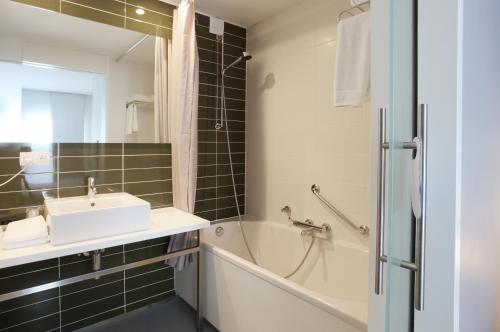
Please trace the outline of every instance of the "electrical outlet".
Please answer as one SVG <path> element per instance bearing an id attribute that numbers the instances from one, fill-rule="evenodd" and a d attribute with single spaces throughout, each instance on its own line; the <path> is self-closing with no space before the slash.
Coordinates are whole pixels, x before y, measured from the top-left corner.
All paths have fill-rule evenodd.
<path id="1" fill-rule="evenodd" d="M 20 152 L 19 160 L 21 168 L 22 167 L 32 165 L 48 165 L 50 162 L 51 157 L 49 152 Z"/>

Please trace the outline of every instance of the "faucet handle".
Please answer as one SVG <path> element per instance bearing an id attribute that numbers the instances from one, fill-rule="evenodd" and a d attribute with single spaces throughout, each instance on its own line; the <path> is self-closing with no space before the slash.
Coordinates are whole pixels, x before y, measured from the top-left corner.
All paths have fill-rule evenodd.
<path id="1" fill-rule="evenodd" d="M 88 187 L 90 188 L 94 188 L 95 186 L 95 182 L 94 177 L 88 177 L 87 179 Z"/>
<path id="2" fill-rule="evenodd" d="M 286 213 L 288 217 L 289 220 L 291 220 L 291 210 L 290 206 L 287 205 L 285 206 L 281 209 L 281 212 Z"/>

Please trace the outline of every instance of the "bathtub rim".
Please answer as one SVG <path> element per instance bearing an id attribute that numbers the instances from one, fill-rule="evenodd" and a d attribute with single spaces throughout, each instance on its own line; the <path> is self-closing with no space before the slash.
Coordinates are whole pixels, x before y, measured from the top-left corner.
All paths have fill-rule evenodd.
<path id="1" fill-rule="evenodd" d="M 321 310 L 328 313 L 357 328 L 366 331 L 368 327 L 366 322 L 348 314 L 327 301 L 316 292 L 307 289 L 274 273 L 267 270 L 232 253 L 205 240 L 201 241 L 201 249 L 207 251 L 229 263 L 237 267 L 241 268 L 262 280 L 266 281 L 298 298 L 311 304 Z"/>

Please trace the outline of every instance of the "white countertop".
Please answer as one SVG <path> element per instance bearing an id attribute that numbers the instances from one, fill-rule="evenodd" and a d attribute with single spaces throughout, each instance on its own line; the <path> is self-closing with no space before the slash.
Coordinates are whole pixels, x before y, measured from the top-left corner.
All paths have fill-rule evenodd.
<path id="1" fill-rule="evenodd" d="M 78 242 L 54 246 L 49 243 L 43 245 L 9 250 L 4 250 L 0 249 L 0 268 L 4 268 L 44 260 L 110 247 L 166 236 L 202 229 L 210 226 L 210 222 L 206 220 L 172 207 L 167 208 L 157 209 L 151 211 L 151 222 L 149 230 Z"/>

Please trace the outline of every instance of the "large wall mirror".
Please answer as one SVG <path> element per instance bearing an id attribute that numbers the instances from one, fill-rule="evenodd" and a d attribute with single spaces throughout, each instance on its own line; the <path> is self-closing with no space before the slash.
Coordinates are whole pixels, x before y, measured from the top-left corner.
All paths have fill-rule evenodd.
<path id="1" fill-rule="evenodd" d="M 150 35 L 6 0 L 0 0 L 1 15 L 0 28 L 0 142 L 18 142 L 39 143 L 56 142 L 155 143 L 154 118 L 154 89 L 155 43 L 156 38 L 154 30 Z"/>

